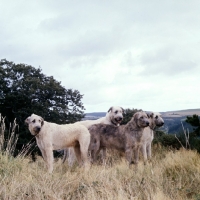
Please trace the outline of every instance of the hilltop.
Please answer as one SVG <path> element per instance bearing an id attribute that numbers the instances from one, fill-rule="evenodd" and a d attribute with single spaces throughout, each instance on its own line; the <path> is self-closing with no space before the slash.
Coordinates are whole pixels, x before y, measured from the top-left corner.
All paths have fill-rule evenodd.
<path id="1" fill-rule="evenodd" d="M 179 133 L 183 131 L 183 129 L 182 124 L 186 130 L 187 129 L 191 132 L 193 129 L 193 127 L 189 124 L 185 122 L 186 116 L 191 116 L 195 114 L 200 116 L 200 108 L 196 109 L 190 109 L 173 111 L 161 112 L 163 118 L 165 122 L 165 125 L 160 129 L 167 133 L 172 134 Z M 85 113 L 85 116 L 84 120 L 93 120 L 97 119 L 106 115 L 106 112 L 94 112 L 90 113 Z"/>
<path id="2" fill-rule="evenodd" d="M 163 112 L 159 112 L 161 113 L 163 117 L 180 117 L 187 116 L 191 116 L 195 114 L 200 116 L 200 109 L 188 109 L 184 110 L 172 111 Z"/>
<path id="3" fill-rule="evenodd" d="M 163 117 L 169 117 L 174 118 L 172 117 L 177 117 L 192 116 L 194 114 L 196 114 L 200 116 L 200 108 L 198 109 L 188 109 L 184 110 L 172 111 L 162 112 L 161 110 L 160 114 L 161 113 Z M 91 113 L 85 113 L 85 117 L 84 120 L 88 119 L 93 120 L 97 119 L 101 117 L 104 117 L 106 114 L 106 112 L 93 112 Z"/>

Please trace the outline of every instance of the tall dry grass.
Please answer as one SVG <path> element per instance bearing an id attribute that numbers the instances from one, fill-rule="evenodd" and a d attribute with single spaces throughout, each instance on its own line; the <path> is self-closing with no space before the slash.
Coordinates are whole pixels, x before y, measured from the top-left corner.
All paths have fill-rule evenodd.
<path id="1" fill-rule="evenodd" d="M 142 161 L 140 162 L 137 171 L 134 167 L 129 168 L 124 158 L 120 158 L 116 152 L 108 152 L 107 165 L 103 166 L 99 164 L 93 165 L 88 172 L 77 166 L 71 168 L 66 164 L 62 164 L 61 159 L 57 159 L 54 164 L 54 171 L 52 175 L 48 173 L 44 162 L 41 157 L 37 157 L 36 162 L 31 162 L 31 158 L 27 156 L 19 156 L 15 158 L 6 153 L 0 152 L 0 199 L 10 200 L 17 199 L 41 200 L 45 199 L 49 200 L 80 199 L 86 199 L 91 200 L 95 199 L 124 200 L 128 199 L 141 200 L 181 200 L 192 199 L 196 200 L 200 199 L 200 155 L 194 151 L 183 149 L 178 151 L 166 149 L 158 145 L 153 147 L 153 157 L 151 162 L 144 166 Z"/>
<path id="2" fill-rule="evenodd" d="M 0 113 L 0 151 L 6 154 L 7 155 L 13 155 L 15 150 L 17 141 L 18 139 L 18 135 L 15 134 L 15 129 L 16 131 L 17 125 L 16 121 L 15 119 L 12 125 L 10 122 L 9 130 L 7 131 L 7 135 L 5 134 L 6 132 L 5 121 L 5 117 L 2 117 Z"/>

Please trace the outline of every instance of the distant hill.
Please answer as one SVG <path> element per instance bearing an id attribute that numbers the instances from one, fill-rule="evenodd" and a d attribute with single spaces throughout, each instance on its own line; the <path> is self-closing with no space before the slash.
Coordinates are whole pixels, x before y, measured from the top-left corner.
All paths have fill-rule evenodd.
<path id="1" fill-rule="evenodd" d="M 194 114 L 196 114 L 200 116 L 200 109 L 188 109 L 186 110 L 171 111 L 163 112 L 159 112 L 163 115 L 162 116 L 166 118 L 167 117 L 172 118 L 177 117 L 192 116 Z M 87 119 L 95 119 L 93 120 L 100 118 L 100 117 L 104 117 L 106 114 L 106 112 L 94 112 L 90 113 L 85 113 L 85 117 L 84 120 Z"/>
<path id="2" fill-rule="evenodd" d="M 183 128 L 184 126 L 184 129 L 189 130 L 189 132 L 193 131 L 193 127 L 187 123 L 185 122 L 186 118 L 186 116 L 191 116 L 195 114 L 200 116 L 200 109 L 185 109 L 187 110 L 170 111 L 164 112 L 160 112 L 165 122 L 165 125 L 161 128 L 159 128 L 169 134 L 177 134 L 183 132 Z M 94 112 L 92 113 L 85 113 L 85 118 L 82 120 L 95 120 L 99 118 L 104 117 L 106 114 L 106 112 Z M 181 126 L 183 125 L 183 127 Z"/>
<path id="3" fill-rule="evenodd" d="M 186 110 L 172 111 L 165 112 L 161 112 L 162 115 L 166 117 L 178 117 L 189 116 L 193 116 L 191 115 L 195 114 L 200 116 L 200 109 L 188 109 Z"/>
<path id="4" fill-rule="evenodd" d="M 106 114 L 106 112 L 94 112 L 92 113 L 85 113 L 85 118 L 82 120 L 95 120 L 99 118 L 104 117 Z"/>

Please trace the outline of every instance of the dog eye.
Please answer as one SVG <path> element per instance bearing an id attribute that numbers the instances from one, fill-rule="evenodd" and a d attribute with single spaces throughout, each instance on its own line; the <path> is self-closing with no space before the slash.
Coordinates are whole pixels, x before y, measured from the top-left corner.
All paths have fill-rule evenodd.
<path id="1" fill-rule="evenodd" d="M 158 119 L 158 116 L 157 116 L 154 118 Z"/>
<path id="2" fill-rule="evenodd" d="M 35 123 L 35 119 L 31 122 Z"/>
<path id="3" fill-rule="evenodd" d="M 115 111 L 115 114 L 119 113 L 117 112 L 119 111 Z"/>

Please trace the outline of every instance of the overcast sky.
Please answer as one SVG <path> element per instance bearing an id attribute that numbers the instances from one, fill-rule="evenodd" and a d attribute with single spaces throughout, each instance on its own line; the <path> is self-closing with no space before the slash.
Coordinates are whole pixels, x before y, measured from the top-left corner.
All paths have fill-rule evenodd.
<path id="1" fill-rule="evenodd" d="M 43 73 L 48 76 L 52 76 L 67 89 L 78 89 L 84 96 L 82 100 L 87 112 L 106 112 L 111 106 L 116 105 L 126 108 L 134 108 L 152 111 L 169 111 L 196 108 L 200 108 L 200 5 L 199 0 L 150 0 L 106 0 L 86 0 L 82 1 L 74 0 L 36 0 L 32 1 L 22 0 L 0 0 L 0 60 L 5 58 L 9 61 L 31 65 L 36 68 L 41 67 Z"/>

